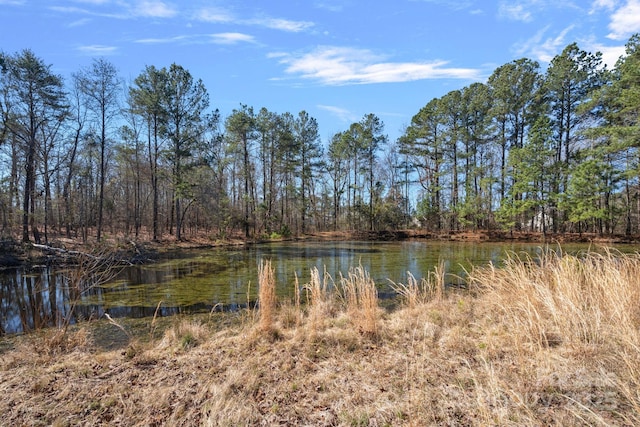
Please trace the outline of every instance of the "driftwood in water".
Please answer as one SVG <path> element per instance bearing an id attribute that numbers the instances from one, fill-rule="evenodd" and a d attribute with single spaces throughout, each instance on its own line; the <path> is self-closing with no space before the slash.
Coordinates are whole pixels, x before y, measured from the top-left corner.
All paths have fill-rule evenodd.
<path id="1" fill-rule="evenodd" d="M 39 244 L 33 243 L 32 247 L 46 251 L 64 255 L 70 257 L 87 257 L 98 261 L 101 257 L 87 253 L 79 251 L 63 249 L 64 248 L 58 248 L 46 245 Z"/>
<path id="2" fill-rule="evenodd" d="M 118 264 L 132 265 L 147 262 L 152 260 L 153 253 L 145 251 L 144 248 L 140 248 L 135 242 L 130 242 L 132 245 L 132 250 L 129 251 L 125 250 L 105 249 L 91 253 L 39 244 L 30 244 L 34 249 L 38 249 L 54 257 L 70 261 L 85 260 L 98 261 L 113 265 Z"/>

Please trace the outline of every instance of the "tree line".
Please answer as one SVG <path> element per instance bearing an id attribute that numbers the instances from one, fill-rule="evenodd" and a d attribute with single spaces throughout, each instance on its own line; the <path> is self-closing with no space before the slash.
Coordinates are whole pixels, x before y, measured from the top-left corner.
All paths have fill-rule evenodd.
<path id="1" fill-rule="evenodd" d="M 640 110 L 640 38 L 636 34 L 627 42 L 626 53 L 610 71 L 603 65 L 601 54 L 585 52 L 575 43 L 569 45 L 552 60 L 544 74 L 538 62 L 523 58 L 498 67 L 485 84 L 477 83 L 432 100 L 415 115 L 398 143 L 410 169 L 416 172 L 423 196 L 417 204 L 417 216 L 430 228 L 455 230 L 499 227 L 510 229 L 555 232 L 638 233 L 639 191 L 639 147 L 640 137 L 638 117 Z"/>
<path id="2" fill-rule="evenodd" d="M 439 232 L 498 228 L 547 232 L 584 232 L 638 234 L 640 214 L 640 128 L 640 36 L 635 35 L 627 42 L 626 53 L 611 70 L 603 65 L 601 53 L 584 52 L 573 42 L 552 60 L 544 72 L 539 63 L 525 57 L 498 67 L 484 84 L 478 82 L 430 101 L 415 114 L 397 141 L 389 141 L 382 121 L 372 113 L 322 143 L 317 121 L 305 111 L 280 113 L 241 104 L 225 118 L 212 107 L 205 84 L 180 65 L 158 68 L 148 65 L 130 84 L 125 84 L 112 63 L 98 58 L 65 81 L 29 49 L 12 54 L 0 53 L 0 210 L 2 235 L 21 235 L 23 241 L 48 242 L 52 236 L 101 240 L 107 234 L 159 240 L 171 235 L 178 240 L 201 234 L 220 239 L 241 233 L 246 238 L 270 237 L 328 230 L 379 230 L 420 227 Z"/>

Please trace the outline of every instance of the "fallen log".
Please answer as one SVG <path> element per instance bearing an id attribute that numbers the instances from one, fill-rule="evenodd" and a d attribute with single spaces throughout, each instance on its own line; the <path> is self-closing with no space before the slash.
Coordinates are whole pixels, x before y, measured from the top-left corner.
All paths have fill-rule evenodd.
<path id="1" fill-rule="evenodd" d="M 101 258 L 92 254 L 87 253 L 79 251 L 63 249 L 41 244 L 32 243 L 32 247 L 45 251 L 49 251 L 55 253 L 71 256 L 82 256 L 90 258 L 96 260 L 100 260 Z"/>

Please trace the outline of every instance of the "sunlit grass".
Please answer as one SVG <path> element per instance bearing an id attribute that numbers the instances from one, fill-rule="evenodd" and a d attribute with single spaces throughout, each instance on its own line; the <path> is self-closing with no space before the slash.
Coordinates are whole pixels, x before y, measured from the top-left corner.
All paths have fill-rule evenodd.
<path id="1" fill-rule="evenodd" d="M 343 297 L 346 303 L 346 309 L 355 328 L 364 335 L 371 338 L 378 338 L 378 321 L 380 308 L 378 302 L 378 294 L 375 283 L 372 279 L 369 274 L 361 265 L 354 268 L 350 269 L 346 277 L 341 277 L 340 282 Z"/>

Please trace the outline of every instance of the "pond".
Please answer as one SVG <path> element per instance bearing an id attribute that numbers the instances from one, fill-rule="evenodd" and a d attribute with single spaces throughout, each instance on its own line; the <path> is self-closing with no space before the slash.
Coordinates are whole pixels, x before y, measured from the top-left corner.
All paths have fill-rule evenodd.
<path id="1" fill-rule="evenodd" d="M 408 272 L 419 279 L 428 275 L 440 261 L 444 261 L 448 284 L 464 284 L 463 274 L 474 265 L 500 262 L 509 252 L 534 254 L 542 249 L 540 245 L 520 243 L 477 243 L 422 241 L 378 242 L 343 241 L 327 242 L 310 242 L 306 241 L 257 244 L 240 247 L 226 247 L 175 252 L 152 264 L 126 267 L 119 271 L 105 283 L 90 288 L 77 299 L 77 307 L 71 313 L 68 278 L 72 272 L 52 267 L 11 269 L 0 272 L 0 333 L 14 333 L 60 323 L 68 314 L 73 321 L 101 317 L 105 312 L 114 317 L 138 317 L 153 316 L 157 312 L 160 316 L 214 310 L 234 310 L 254 303 L 256 299 L 258 267 L 262 259 L 271 260 L 275 273 L 279 298 L 292 298 L 297 276 L 300 287 L 309 281 L 311 268 L 317 267 L 321 273 L 325 269 L 338 284 L 341 273 L 346 277 L 350 268 L 362 265 L 376 283 L 381 298 L 391 298 L 395 296 L 389 282 L 406 283 Z M 562 246 L 564 251 L 573 252 L 590 249 L 587 245 Z"/>

